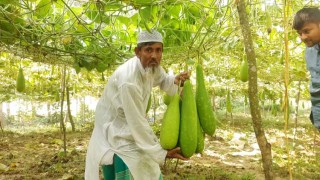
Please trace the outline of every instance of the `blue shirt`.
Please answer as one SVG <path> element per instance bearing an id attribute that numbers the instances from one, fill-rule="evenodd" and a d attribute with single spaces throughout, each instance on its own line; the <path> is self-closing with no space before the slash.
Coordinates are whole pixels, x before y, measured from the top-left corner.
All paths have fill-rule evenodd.
<path id="1" fill-rule="evenodd" d="M 319 129 L 320 129 L 320 57 L 319 46 L 317 43 L 315 46 L 306 48 L 305 56 L 306 60 L 307 68 L 310 73 L 311 77 L 310 86 L 309 85 L 309 90 L 311 97 L 311 101 L 312 105 L 311 110 L 313 115 L 314 125 L 315 126 Z"/>

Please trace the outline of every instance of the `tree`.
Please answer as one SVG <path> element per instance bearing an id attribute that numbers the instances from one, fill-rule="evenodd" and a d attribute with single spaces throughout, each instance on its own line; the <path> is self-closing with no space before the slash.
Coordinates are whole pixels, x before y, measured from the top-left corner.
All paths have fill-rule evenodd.
<path id="1" fill-rule="evenodd" d="M 273 178 L 272 171 L 272 163 L 271 144 L 268 142 L 263 129 L 262 124 L 261 116 L 258 104 L 259 104 L 258 96 L 257 81 L 257 71 L 258 69 L 256 63 L 256 57 L 252 39 L 250 27 L 246 11 L 246 6 L 244 0 L 237 1 L 237 6 L 239 17 L 241 27 L 242 31 L 245 48 L 249 66 L 249 98 L 251 113 L 253 124 L 254 131 L 256 136 L 259 147 L 261 151 L 263 166 L 266 180 L 269 180 Z"/>

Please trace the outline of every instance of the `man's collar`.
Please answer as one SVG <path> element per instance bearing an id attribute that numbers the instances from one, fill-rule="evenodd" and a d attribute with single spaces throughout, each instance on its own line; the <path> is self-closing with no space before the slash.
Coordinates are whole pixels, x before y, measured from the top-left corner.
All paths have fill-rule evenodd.
<path id="1" fill-rule="evenodd" d="M 140 60 L 137 56 L 135 57 L 138 65 L 138 68 L 140 72 L 143 77 L 146 75 L 146 71 L 142 65 Z"/>
<path id="2" fill-rule="evenodd" d="M 319 50 L 319 44 L 317 44 L 313 46 L 318 52 Z"/>

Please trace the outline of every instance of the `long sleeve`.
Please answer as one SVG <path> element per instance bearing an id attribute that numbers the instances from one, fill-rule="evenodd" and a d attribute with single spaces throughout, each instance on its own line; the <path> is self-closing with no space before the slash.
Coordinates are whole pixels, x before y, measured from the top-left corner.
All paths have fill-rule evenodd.
<path id="1" fill-rule="evenodd" d="M 159 85 L 161 90 L 165 91 L 167 94 L 171 96 L 175 94 L 173 93 L 176 93 L 178 89 L 178 87 L 175 83 L 174 85 L 175 76 L 173 75 L 168 75 L 168 74 L 164 72 L 164 71 L 160 66 L 160 71 L 157 77 L 155 77 L 154 87 Z"/>
<path id="2" fill-rule="evenodd" d="M 143 99 L 141 93 L 136 85 L 132 84 L 123 84 L 120 89 L 120 96 L 123 106 L 124 113 L 126 117 L 127 122 L 133 138 L 137 146 L 145 152 L 157 163 L 162 164 L 164 161 L 167 151 L 162 148 L 159 143 L 158 140 L 144 115 L 145 115 L 145 111 L 143 103 Z"/>

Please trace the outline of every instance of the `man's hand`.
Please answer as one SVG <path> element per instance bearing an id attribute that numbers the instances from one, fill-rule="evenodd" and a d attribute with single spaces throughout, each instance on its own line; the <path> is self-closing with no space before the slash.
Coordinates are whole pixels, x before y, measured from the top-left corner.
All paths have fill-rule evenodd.
<path id="1" fill-rule="evenodd" d="M 174 83 L 177 85 L 183 86 L 185 80 L 188 79 L 189 79 L 190 75 L 189 72 L 183 72 L 179 74 L 175 77 Z"/>
<path id="2" fill-rule="evenodd" d="M 171 150 L 168 150 L 167 153 L 166 158 L 175 158 L 183 160 L 188 160 L 190 159 L 185 157 L 181 154 L 181 150 L 180 147 L 177 147 Z"/>

